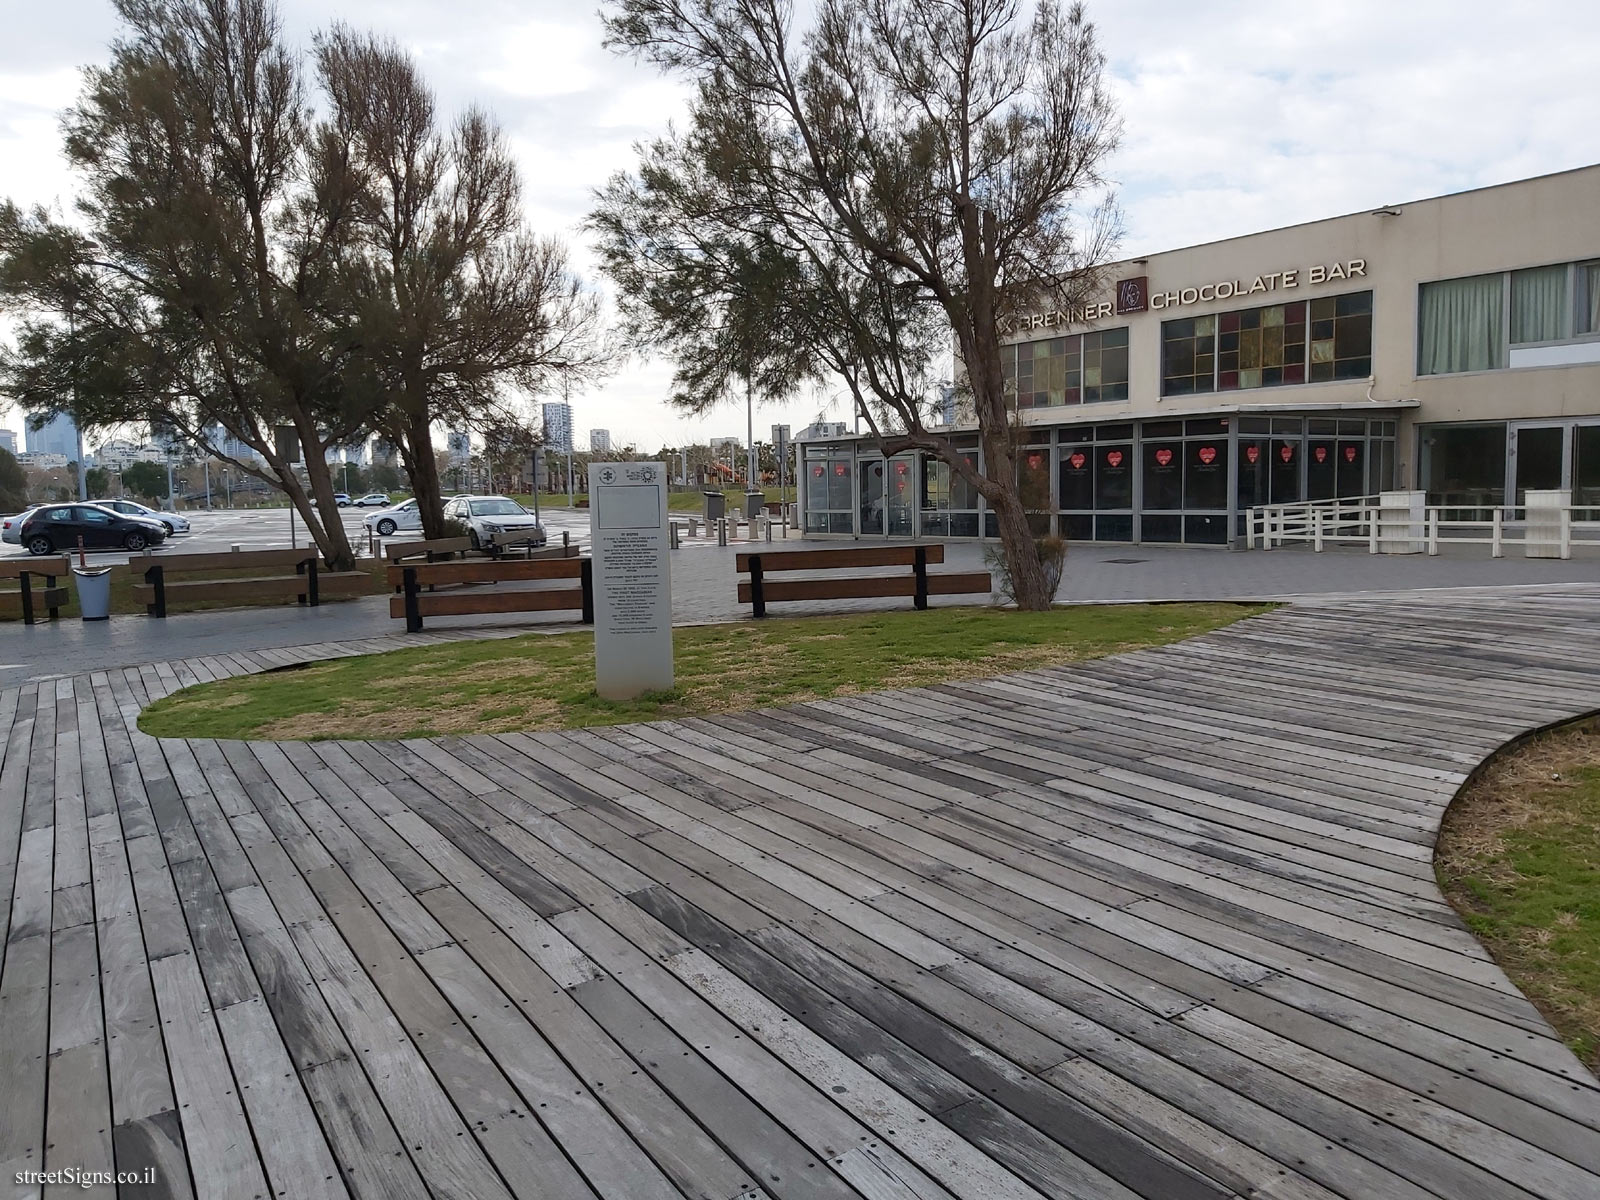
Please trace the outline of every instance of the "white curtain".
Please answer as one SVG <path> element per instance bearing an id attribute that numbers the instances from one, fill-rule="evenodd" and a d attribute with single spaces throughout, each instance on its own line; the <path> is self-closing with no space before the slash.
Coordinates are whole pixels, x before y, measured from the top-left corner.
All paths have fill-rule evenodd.
<path id="1" fill-rule="evenodd" d="M 1511 326 L 1510 341 L 1512 345 L 1560 340 L 1567 336 L 1565 315 L 1567 311 L 1566 284 L 1567 266 L 1560 265 L 1513 272 L 1511 278 Z"/>
<path id="2" fill-rule="evenodd" d="M 1586 324 L 1582 332 L 1600 332 L 1600 264 L 1589 264 L 1580 268 L 1584 275 L 1586 285 L 1584 293 L 1586 300 L 1585 308 Z"/>
<path id="3" fill-rule="evenodd" d="M 1503 275 L 1493 274 L 1422 284 L 1419 299 L 1419 352 L 1418 373 L 1422 375 L 1495 369 L 1505 366 L 1506 337 L 1502 317 Z"/>

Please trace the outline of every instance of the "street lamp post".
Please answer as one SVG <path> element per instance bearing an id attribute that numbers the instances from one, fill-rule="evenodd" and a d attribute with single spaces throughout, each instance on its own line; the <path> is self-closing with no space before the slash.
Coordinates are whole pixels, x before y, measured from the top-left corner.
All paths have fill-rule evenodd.
<path id="1" fill-rule="evenodd" d="M 569 376 L 563 371 L 563 400 L 566 418 L 565 440 L 566 444 L 566 469 L 569 498 L 569 508 L 575 507 L 575 496 L 573 476 L 573 443 L 574 425 L 569 396 Z"/>

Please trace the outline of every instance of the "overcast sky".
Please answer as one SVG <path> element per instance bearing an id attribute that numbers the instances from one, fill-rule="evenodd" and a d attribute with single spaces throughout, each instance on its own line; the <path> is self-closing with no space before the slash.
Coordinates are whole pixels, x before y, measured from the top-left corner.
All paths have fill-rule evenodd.
<path id="1" fill-rule="evenodd" d="M 1600 162 L 1600 4 L 1587 0 L 1327 0 L 1319 3 L 1265 4 L 1258 0 L 1103 0 L 1089 6 L 1107 53 L 1127 129 L 1112 168 L 1126 216 L 1125 257 L 1568 168 Z M 473 100 L 492 108 L 511 134 L 523 169 L 529 219 L 537 230 L 565 235 L 586 271 L 594 262 L 579 227 L 597 184 L 634 161 L 633 144 L 658 132 L 682 109 L 681 92 L 658 75 L 602 50 L 593 0 L 281 0 L 289 36 L 302 42 L 331 18 L 393 34 L 417 56 L 447 113 Z M 9 3 L 0 50 L 0 194 L 28 204 L 69 197 L 73 182 L 59 156 L 58 113 L 77 96 L 79 67 L 102 60 L 118 24 L 108 0 Z M 667 366 L 635 363 L 592 392 L 573 398 L 580 445 L 590 427 L 609 427 L 615 445 L 632 440 L 644 449 L 746 430 L 742 404 L 692 422 L 666 408 Z M 826 395 L 804 404 L 757 409 L 758 438 L 777 420 L 799 427 L 817 417 Z M 828 419 L 849 420 L 848 403 L 835 400 Z"/>

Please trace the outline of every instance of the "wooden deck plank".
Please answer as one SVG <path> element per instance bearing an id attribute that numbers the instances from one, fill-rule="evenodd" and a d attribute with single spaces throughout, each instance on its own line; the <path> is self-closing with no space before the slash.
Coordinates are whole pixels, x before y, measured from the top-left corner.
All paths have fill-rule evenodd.
<path id="1" fill-rule="evenodd" d="M 1087 663 L 721 717 L 573 731 L 372 743 L 157 742 L 136 729 L 148 700 L 206 679 L 471 635 L 367 639 L 152 664 L 0 690 L 0 877 L 6 949 L 0 963 L 0 1171 L 54 1164 L 157 1168 L 157 1195 L 813 1197 L 1192 1197 L 1581 1200 L 1600 1193 L 1600 1083 L 1587 1075 L 1437 896 L 1430 865 L 1437 823 L 1462 779 L 1509 737 L 1600 706 L 1600 588 L 1397 595 L 1281 610 L 1191 641 Z"/>

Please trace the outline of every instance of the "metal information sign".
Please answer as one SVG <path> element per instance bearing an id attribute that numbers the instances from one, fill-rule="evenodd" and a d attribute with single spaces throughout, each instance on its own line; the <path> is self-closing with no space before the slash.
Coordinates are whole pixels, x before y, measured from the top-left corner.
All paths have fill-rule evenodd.
<path id="1" fill-rule="evenodd" d="M 648 691 L 671 689 L 674 682 L 672 638 L 666 468 L 663 463 L 598 463 L 591 473 L 591 540 L 593 563 L 597 692 L 605 699 L 626 700 Z"/>

